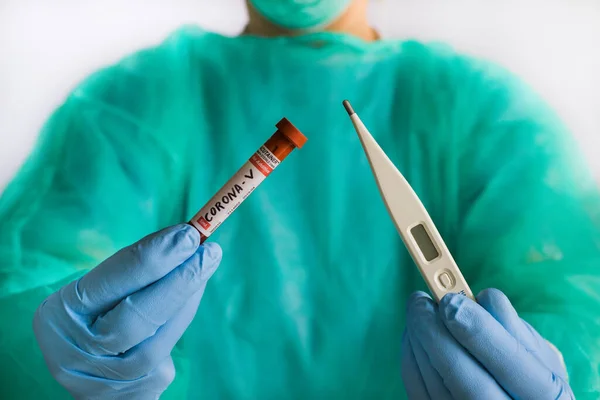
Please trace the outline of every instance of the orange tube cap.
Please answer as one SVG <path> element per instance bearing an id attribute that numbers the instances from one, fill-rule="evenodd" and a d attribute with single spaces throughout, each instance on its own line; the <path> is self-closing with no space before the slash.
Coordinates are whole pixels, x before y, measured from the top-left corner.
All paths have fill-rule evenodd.
<path id="1" fill-rule="evenodd" d="M 307 141 L 307 139 L 304 134 L 293 125 L 287 118 L 283 118 L 283 119 L 279 121 L 276 125 L 279 131 L 285 135 L 297 148 L 302 148 Z"/>

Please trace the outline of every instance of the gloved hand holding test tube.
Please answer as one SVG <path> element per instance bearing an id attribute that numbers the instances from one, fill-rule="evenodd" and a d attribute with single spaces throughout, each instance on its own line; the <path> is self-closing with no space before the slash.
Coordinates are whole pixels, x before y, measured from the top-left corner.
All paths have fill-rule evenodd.
<path id="1" fill-rule="evenodd" d="M 215 243 L 203 243 L 221 224 L 295 148 L 303 146 L 308 139 L 285 118 L 277 124 L 277 131 L 196 215 L 190 223 L 172 226 L 149 235 L 112 255 L 78 280 L 73 281 L 48 297 L 37 309 L 33 324 L 34 332 L 50 371 L 54 378 L 76 398 L 112 399 L 143 399 L 158 398 L 172 382 L 176 372 L 171 352 L 194 318 L 208 281 L 221 262 L 221 247 Z"/>

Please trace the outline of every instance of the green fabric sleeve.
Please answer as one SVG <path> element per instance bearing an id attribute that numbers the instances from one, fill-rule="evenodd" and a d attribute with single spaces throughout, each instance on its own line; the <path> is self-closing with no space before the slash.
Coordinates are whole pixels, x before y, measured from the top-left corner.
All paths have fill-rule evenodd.
<path id="1" fill-rule="evenodd" d="M 143 52 L 116 66 L 106 68 L 93 75 L 75 89 L 45 124 L 35 148 L 20 171 L 0 198 L 0 316 L 3 326 L 0 330 L 0 397 L 8 399 L 65 399 L 66 393 L 50 376 L 34 338 L 31 327 L 34 311 L 44 298 L 68 282 L 83 274 L 119 249 L 166 225 L 172 218 L 169 199 L 164 196 L 177 181 L 169 178 L 178 166 L 171 162 L 170 155 L 146 121 L 139 118 L 149 111 L 145 100 L 154 86 L 147 77 L 139 74 L 144 58 L 155 55 Z"/>
<path id="2" fill-rule="evenodd" d="M 600 391 L 600 316 L 600 201 L 597 185 L 579 153 L 574 139 L 553 111 L 530 89 L 504 71 L 486 67 L 475 71 L 470 79 L 466 79 L 466 94 L 455 106 L 470 110 L 472 117 L 462 119 L 467 123 L 469 134 L 459 147 L 458 180 L 458 200 L 453 211 L 460 216 L 456 226 L 456 257 L 474 291 L 496 286 L 507 294 L 520 314 L 563 353 L 570 377 L 570 382 L 578 398 L 595 398 Z"/>

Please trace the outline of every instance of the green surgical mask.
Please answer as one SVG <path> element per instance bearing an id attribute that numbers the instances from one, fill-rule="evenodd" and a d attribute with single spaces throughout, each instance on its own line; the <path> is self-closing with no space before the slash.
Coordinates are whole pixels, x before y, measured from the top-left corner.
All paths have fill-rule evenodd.
<path id="1" fill-rule="evenodd" d="M 258 12 L 273 23 L 282 27 L 290 29 L 317 29 L 325 26 L 335 20 L 335 18 L 342 14 L 349 5 L 352 0 L 250 0 L 251 3 Z"/>

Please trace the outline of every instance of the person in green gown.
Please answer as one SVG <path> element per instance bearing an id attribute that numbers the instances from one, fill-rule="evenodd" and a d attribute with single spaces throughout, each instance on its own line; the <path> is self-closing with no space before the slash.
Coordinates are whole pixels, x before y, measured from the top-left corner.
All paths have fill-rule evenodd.
<path id="1" fill-rule="evenodd" d="M 516 398 L 521 399 L 596 398 L 600 390 L 600 222 L 600 201 L 596 185 L 566 126 L 533 90 L 499 65 L 457 52 L 447 45 L 381 37 L 366 21 L 367 0 L 249 0 L 250 21 L 242 35 L 230 37 L 185 25 L 156 45 L 141 50 L 95 72 L 76 87 L 48 119 L 29 158 L 0 198 L 0 398 L 15 399 L 284 399 Z M 372 133 L 420 197 L 478 299 L 448 295 L 437 305 L 426 293 L 426 287 L 386 211 L 364 153 L 340 102 L 348 98 Z M 184 224 L 273 132 L 275 123 L 285 116 L 309 138 L 307 145 L 290 156 L 202 246 L 196 230 Z"/>

